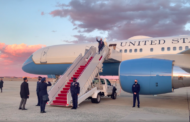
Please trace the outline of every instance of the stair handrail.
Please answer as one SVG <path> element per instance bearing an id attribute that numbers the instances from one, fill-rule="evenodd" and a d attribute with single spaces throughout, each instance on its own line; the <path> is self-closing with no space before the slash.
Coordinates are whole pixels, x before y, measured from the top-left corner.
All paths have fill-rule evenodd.
<path id="1" fill-rule="evenodd" d="M 101 62 L 101 65 L 108 54 L 109 51 L 109 47 L 105 46 L 102 51 L 101 51 L 99 55 L 98 56 L 95 52 L 95 57 L 96 55 L 99 59 L 99 56 L 102 56 L 102 59 L 99 61 L 98 61 L 96 66 L 98 66 Z M 82 92 L 78 95 L 80 96 L 84 94 L 83 91 L 84 91 L 84 87 L 82 86 L 85 86 L 86 83 L 84 83 L 82 84 L 80 81 L 80 79 L 82 75 L 85 75 L 83 74 L 85 70 L 84 70 L 79 77 L 77 81 L 80 82 L 80 87 L 82 88 L 81 91 Z M 68 91 L 67 98 L 67 103 L 68 105 L 71 103 L 71 99 L 72 100 L 70 91 Z M 89 78 L 88 79 L 86 81 L 82 81 L 81 79 L 82 82 L 88 82 L 88 81 L 91 76 L 92 76 L 93 72 L 96 72 L 94 70 L 96 70 L 96 67 L 95 68 L 92 72 L 89 76 L 84 76 Z M 88 67 L 91 63 L 92 61 L 93 63 L 94 58 L 93 58 L 89 65 L 84 69 L 88 68 Z M 108 50 L 107 51 L 107 52 L 104 51 Z M 107 54 L 105 54 L 106 52 Z M 94 76 L 95 78 L 95 75 Z"/>
<path id="2" fill-rule="evenodd" d="M 84 56 L 84 59 L 89 59 L 91 56 L 94 51 L 95 53 L 96 49 L 94 46 L 91 46 L 90 48 Z M 91 51 L 92 53 L 90 53 Z"/>
<path id="3" fill-rule="evenodd" d="M 69 79 L 75 72 L 80 66 L 80 65 L 84 65 L 87 62 L 86 59 L 90 60 L 89 59 L 92 54 L 92 52 L 96 51 L 96 48 L 92 46 L 91 47 L 87 52 L 82 58 L 82 54 L 81 54 L 78 56 L 70 67 L 60 78 L 51 90 L 51 91 L 49 91 L 49 96 L 50 100 L 49 103 L 50 105 L 53 101 L 54 99 L 55 101 L 55 97 L 57 97 L 60 92 L 64 86 L 65 86 Z M 53 93 L 51 92 L 53 90 L 54 90 Z M 55 91 L 54 89 L 55 87 Z"/>
<path id="4" fill-rule="evenodd" d="M 50 91 L 48 91 L 50 101 L 49 102 L 50 105 L 52 101 L 53 101 L 60 91 L 60 88 L 64 86 L 66 83 L 65 82 L 67 81 L 63 80 L 61 87 L 57 84 L 59 83 L 61 84 L 61 82 L 58 82 L 67 76 L 67 74 L 68 74 L 73 71 L 76 66 L 77 65 L 80 60 L 81 62 L 82 56 L 82 54 L 81 54 L 76 58 L 71 66 L 72 67 L 68 67 L 70 68 L 63 74 L 65 75 L 62 75 L 56 83 L 55 85 L 54 83 L 54 85 L 50 90 Z M 55 91 L 55 94 L 54 92 L 52 96 L 51 93 L 51 92 L 57 85 L 58 88 L 57 89 L 59 90 Z"/>
<path id="5" fill-rule="evenodd" d="M 68 73 L 70 69 L 73 69 L 69 72 L 73 72 L 72 71 L 75 67 L 77 65 L 73 66 L 71 64 L 71 68 L 70 66 L 65 73 L 68 71 Z M 75 64 L 79 57 L 82 57 L 82 54 L 79 54 L 79 55 L 74 61 L 72 64 Z M 52 88 L 55 84 L 56 86 L 56 82 L 57 84 L 58 80 L 60 80 L 63 76 L 65 74 L 62 74 L 59 79 L 56 80 L 57 82 L 56 81 L 54 85 L 52 85 Z M 47 91 L 49 92 L 51 89 L 51 88 Z"/>
<path id="6" fill-rule="evenodd" d="M 56 79 L 54 82 L 53 80 L 54 84 L 49 88 L 48 92 L 51 91 L 51 90 L 57 82 L 59 79 L 60 78 Z M 60 77 L 61 77 L 61 76 L 60 75 Z"/>
<path id="7" fill-rule="evenodd" d="M 95 55 L 96 53 L 96 48 L 93 46 L 90 47 L 90 48 L 83 57 L 84 62 L 86 63 L 87 61 L 85 59 L 89 60 L 90 57 Z M 70 90 L 67 92 L 67 103 L 69 106 L 71 99 L 72 101 Z M 82 73 L 81 72 L 81 74 L 82 74 Z M 80 77 L 80 76 L 79 75 L 79 77 Z"/>
<path id="8" fill-rule="evenodd" d="M 71 72 L 67 75 L 67 79 L 69 79 L 74 74 L 73 72 L 75 72 L 77 70 L 80 65 L 84 65 L 87 61 L 85 60 L 87 58 L 89 60 L 90 57 L 91 57 L 92 54 L 91 52 L 93 52 L 96 49 L 94 46 L 91 46 L 90 49 L 87 51 L 87 53 L 82 57 L 81 61 L 77 64 L 77 66 L 75 66 L 75 71 L 73 69 L 72 72 Z M 78 66 L 78 67 L 77 66 Z M 76 67 L 77 67 L 77 68 Z M 72 74 L 71 74 L 72 73 Z"/>
<path id="9" fill-rule="evenodd" d="M 103 63 L 104 59 L 105 58 L 106 58 L 109 52 L 109 49 L 107 49 L 108 53 L 107 51 L 107 55 L 102 55 L 105 53 L 106 49 L 106 47 L 104 47 L 104 48 L 100 54 L 105 57 L 102 57 L 102 58 L 97 64 L 91 75 L 89 76 L 86 82 L 87 83 L 85 83 L 79 86 L 83 86 L 85 87 L 82 87 L 81 91 L 79 95 L 79 97 L 85 93 L 86 92 L 86 88 L 85 85 L 89 82 L 92 82 L 94 80 L 92 79 L 91 81 L 87 81 L 91 78 L 92 75 L 93 79 L 97 74 L 99 71 L 99 69 L 101 69 L 103 65 L 100 65 Z"/>
<path id="10" fill-rule="evenodd" d="M 89 90 L 86 88 L 88 88 L 90 84 L 90 82 L 92 82 L 94 78 L 97 74 L 98 72 L 98 68 L 96 67 L 93 72 L 92 74 L 84 85 L 84 86 L 81 90 L 79 97 L 81 97 L 81 96 L 85 94 L 83 93 L 87 93 L 85 92 Z"/>

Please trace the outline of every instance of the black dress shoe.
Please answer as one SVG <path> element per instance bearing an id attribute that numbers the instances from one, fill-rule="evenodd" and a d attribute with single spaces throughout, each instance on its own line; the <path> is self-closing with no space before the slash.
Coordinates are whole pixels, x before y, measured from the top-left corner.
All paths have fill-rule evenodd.
<path id="1" fill-rule="evenodd" d="M 140 108 L 140 106 L 137 107 Z"/>
<path id="2" fill-rule="evenodd" d="M 71 109 L 76 109 L 72 107 Z"/>
<path id="3" fill-rule="evenodd" d="M 20 111 L 22 108 L 19 108 Z"/>
<path id="4" fill-rule="evenodd" d="M 46 111 L 43 111 L 43 113 L 46 113 Z"/>
<path id="5" fill-rule="evenodd" d="M 136 106 L 131 106 L 134 107 Z"/>
<path id="6" fill-rule="evenodd" d="M 35 106 L 39 106 L 41 105 L 37 105 Z"/>
<path id="7" fill-rule="evenodd" d="M 23 108 L 22 110 L 28 110 L 24 108 Z"/>

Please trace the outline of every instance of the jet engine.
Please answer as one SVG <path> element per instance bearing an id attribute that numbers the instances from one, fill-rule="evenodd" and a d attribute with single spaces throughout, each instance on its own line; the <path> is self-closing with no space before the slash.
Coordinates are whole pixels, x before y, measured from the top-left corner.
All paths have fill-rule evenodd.
<path id="1" fill-rule="evenodd" d="M 190 86 L 190 78 L 177 74 L 179 75 L 175 75 L 173 72 L 173 64 L 174 62 L 170 60 L 159 59 L 143 58 L 141 59 L 136 59 L 128 60 L 121 62 L 120 66 L 119 67 L 119 74 L 120 84 L 123 90 L 127 92 L 132 93 L 132 85 L 134 84 L 134 80 L 137 79 L 141 89 L 140 90 L 140 94 L 148 95 L 155 94 L 159 94 L 172 92 L 175 88 Z"/>

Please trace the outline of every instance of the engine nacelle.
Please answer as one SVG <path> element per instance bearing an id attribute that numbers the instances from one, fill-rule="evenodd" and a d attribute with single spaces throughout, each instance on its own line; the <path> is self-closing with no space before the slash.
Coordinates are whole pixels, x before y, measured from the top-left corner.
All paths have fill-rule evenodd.
<path id="1" fill-rule="evenodd" d="M 139 84 L 140 84 L 141 89 L 140 90 L 140 94 L 150 95 L 151 94 L 160 94 L 165 93 L 172 92 L 172 85 L 173 65 L 173 61 L 169 60 L 155 59 L 145 58 L 141 58 L 143 59 L 135 59 L 123 61 L 120 65 L 119 70 L 120 85 L 124 91 L 132 93 L 132 85 L 134 84 L 134 80 L 137 79 Z"/>

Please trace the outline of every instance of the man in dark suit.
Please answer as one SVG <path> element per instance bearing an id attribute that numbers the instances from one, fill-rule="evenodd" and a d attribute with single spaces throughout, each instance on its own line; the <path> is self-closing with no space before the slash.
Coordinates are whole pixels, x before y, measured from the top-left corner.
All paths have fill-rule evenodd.
<path id="1" fill-rule="evenodd" d="M 46 78 L 42 78 L 41 81 L 41 83 L 39 85 L 39 90 L 40 100 L 41 104 L 40 105 L 41 113 L 46 113 L 45 108 L 46 104 L 48 100 L 44 100 L 43 98 L 45 98 L 43 97 L 48 95 L 47 91 L 47 87 L 52 85 L 51 84 L 48 80 L 48 85 L 46 82 Z"/>
<path id="2" fill-rule="evenodd" d="M 140 85 L 139 85 L 137 80 L 134 81 L 136 82 L 132 85 L 133 99 L 133 107 L 135 107 L 136 102 L 136 98 L 138 102 L 138 108 L 140 108 L 139 94 L 140 90 Z"/>
<path id="3" fill-rule="evenodd" d="M 73 78 L 73 81 L 70 86 L 70 89 L 72 97 L 73 107 L 70 109 L 77 109 L 78 103 L 78 96 L 80 92 L 80 87 L 78 82 L 76 82 L 76 78 Z"/>
<path id="4" fill-rule="evenodd" d="M 22 110 L 20 109 L 24 110 L 27 110 L 25 107 L 26 102 L 29 97 L 29 89 L 27 81 L 28 83 L 28 79 L 25 77 L 23 80 L 25 81 L 21 84 L 20 97 L 21 95 L 21 100 L 19 109 Z"/>
<path id="5" fill-rule="evenodd" d="M 40 106 L 40 100 L 39 89 L 39 85 L 41 82 L 42 77 L 40 75 L 38 78 L 36 90 L 38 101 L 37 105 L 35 106 Z"/>
<path id="6" fill-rule="evenodd" d="M 103 49 L 104 45 L 104 42 L 102 41 L 102 37 L 99 41 L 96 37 L 96 40 L 99 44 L 98 49 L 99 47 L 99 53 L 100 55 L 100 51 Z"/>
<path id="7" fill-rule="evenodd" d="M 3 91 L 3 83 L 4 83 L 2 78 L 1 77 L 0 84 L 1 94 Z"/>

